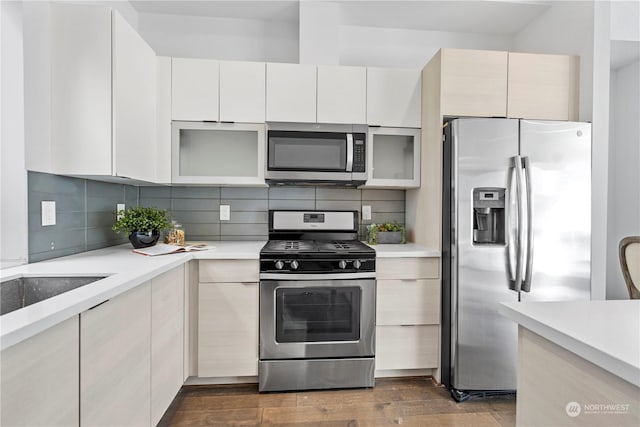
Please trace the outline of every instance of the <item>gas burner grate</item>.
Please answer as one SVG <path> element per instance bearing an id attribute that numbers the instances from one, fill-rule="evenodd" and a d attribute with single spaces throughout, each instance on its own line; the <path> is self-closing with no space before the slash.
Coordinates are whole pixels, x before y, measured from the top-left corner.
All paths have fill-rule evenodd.
<path id="1" fill-rule="evenodd" d="M 314 245 L 311 241 L 287 240 L 283 240 L 281 241 L 271 241 L 269 244 L 269 248 L 272 250 L 287 252 L 299 252 L 301 251 L 306 252 L 314 250 Z"/>
<path id="2" fill-rule="evenodd" d="M 354 247 L 355 246 L 347 242 L 341 241 L 334 241 L 330 243 L 338 250 L 343 249 L 353 249 Z"/>

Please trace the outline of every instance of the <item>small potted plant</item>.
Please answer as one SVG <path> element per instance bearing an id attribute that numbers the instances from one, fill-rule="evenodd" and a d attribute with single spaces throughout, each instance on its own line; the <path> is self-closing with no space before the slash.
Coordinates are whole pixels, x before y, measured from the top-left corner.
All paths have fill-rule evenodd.
<path id="1" fill-rule="evenodd" d="M 112 228 L 117 233 L 124 232 L 128 233 L 129 240 L 134 248 L 143 248 L 155 245 L 159 239 L 160 235 L 160 231 L 170 228 L 171 225 L 168 218 L 167 210 L 162 210 L 152 207 L 134 207 L 117 213 L 117 219 Z"/>
<path id="2" fill-rule="evenodd" d="M 396 244 L 405 243 L 405 227 L 394 221 L 393 223 L 372 224 L 367 227 L 368 231 L 368 244 Z"/>

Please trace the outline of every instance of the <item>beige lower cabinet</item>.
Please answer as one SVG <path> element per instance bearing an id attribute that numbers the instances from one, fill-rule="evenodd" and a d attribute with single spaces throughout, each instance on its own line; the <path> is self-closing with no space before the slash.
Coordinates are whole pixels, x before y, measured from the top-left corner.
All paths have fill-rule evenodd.
<path id="1" fill-rule="evenodd" d="M 258 260 L 214 260 L 209 261 L 200 261 L 198 299 L 198 377 L 231 377 L 254 376 L 258 375 L 258 313 L 259 309 Z"/>
<path id="2" fill-rule="evenodd" d="M 185 266 L 181 266 L 152 279 L 151 284 L 151 425 L 157 425 L 184 382 L 184 374 L 183 370 L 184 358 L 184 289 L 185 284 L 184 275 Z"/>
<path id="3" fill-rule="evenodd" d="M 420 258 L 377 258 L 376 338 L 376 372 L 378 376 L 385 376 L 384 371 L 405 371 L 409 374 L 416 370 L 437 369 L 439 365 L 440 298 L 439 258 Z"/>
<path id="4" fill-rule="evenodd" d="M 1 363 L 0 374 L 1 386 L 0 399 L 1 405 L 0 426 L 27 426 L 31 425 L 50 426 L 77 426 L 79 422 L 79 392 L 78 359 L 79 339 L 78 332 L 79 318 L 77 315 L 30 338 L 4 350 L 0 355 Z"/>
<path id="5" fill-rule="evenodd" d="M 426 369 L 438 368 L 439 348 L 438 344 L 439 334 L 439 325 L 404 325 L 402 326 L 377 326 L 376 331 L 377 336 L 376 363 L 376 370 L 393 370 Z"/>
<path id="6" fill-rule="evenodd" d="M 148 281 L 106 302 L 80 314 L 80 426 L 150 426 L 150 407 L 151 371 L 150 367 L 151 323 L 151 285 Z"/>

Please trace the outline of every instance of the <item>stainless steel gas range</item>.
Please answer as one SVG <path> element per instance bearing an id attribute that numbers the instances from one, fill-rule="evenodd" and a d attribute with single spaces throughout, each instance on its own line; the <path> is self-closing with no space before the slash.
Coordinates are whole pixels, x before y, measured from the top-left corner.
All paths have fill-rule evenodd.
<path id="1" fill-rule="evenodd" d="M 358 211 L 269 211 L 269 241 L 260 251 L 260 320 L 259 391 L 271 391 L 369 387 L 374 385 L 375 315 L 375 251 L 357 240 Z"/>

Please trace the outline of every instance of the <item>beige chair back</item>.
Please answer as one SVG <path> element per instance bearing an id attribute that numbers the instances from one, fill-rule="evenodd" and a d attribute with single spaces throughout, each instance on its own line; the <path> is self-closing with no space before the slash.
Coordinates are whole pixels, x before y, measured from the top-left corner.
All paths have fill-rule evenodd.
<path id="1" fill-rule="evenodd" d="M 619 247 L 619 252 L 620 262 L 624 278 L 628 289 L 629 295 L 631 299 L 640 299 L 640 236 L 630 236 L 621 240 Z"/>

